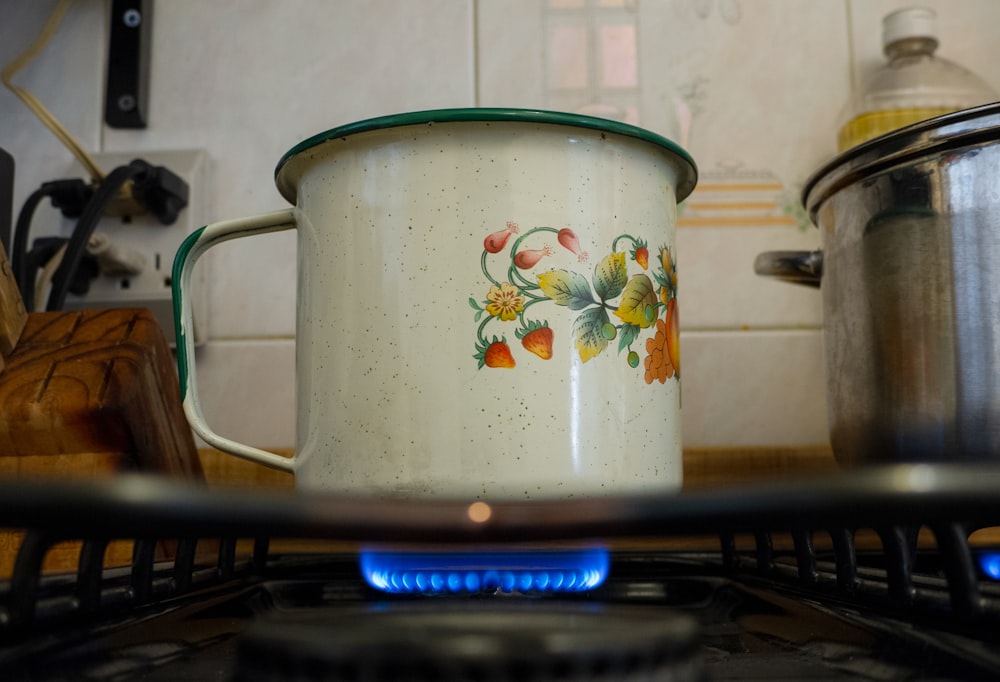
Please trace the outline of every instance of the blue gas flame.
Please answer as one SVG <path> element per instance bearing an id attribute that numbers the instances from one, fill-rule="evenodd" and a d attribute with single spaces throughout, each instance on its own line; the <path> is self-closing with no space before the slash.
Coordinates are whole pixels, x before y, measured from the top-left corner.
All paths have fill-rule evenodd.
<path id="1" fill-rule="evenodd" d="M 360 557 L 361 571 L 369 585 L 384 592 L 442 594 L 497 592 L 579 592 L 593 589 L 604 583 L 609 567 L 609 553 L 603 547 L 552 551 L 516 551 L 414 552 L 363 550 Z"/>
<path id="2" fill-rule="evenodd" d="M 996 552 L 984 552 L 979 555 L 979 564 L 982 571 L 990 578 L 994 580 L 1000 580 L 1000 553 Z"/>

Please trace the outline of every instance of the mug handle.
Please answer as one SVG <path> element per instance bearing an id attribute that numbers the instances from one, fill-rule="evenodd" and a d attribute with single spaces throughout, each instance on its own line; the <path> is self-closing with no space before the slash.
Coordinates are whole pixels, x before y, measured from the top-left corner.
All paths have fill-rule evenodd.
<path id="1" fill-rule="evenodd" d="M 214 223 L 200 228 L 186 238 L 177 252 L 172 268 L 172 287 L 178 369 L 183 409 L 192 428 L 206 443 L 227 453 L 279 470 L 294 471 L 295 460 L 239 443 L 216 434 L 205 421 L 197 394 L 193 333 L 188 333 L 193 327 L 193 314 L 189 299 L 185 293 L 191 289 L 191 275 L 198 258 L 210 247 L 231 239 L 297 228 L 295 209 L 286 209 L 251 217 Z"/>

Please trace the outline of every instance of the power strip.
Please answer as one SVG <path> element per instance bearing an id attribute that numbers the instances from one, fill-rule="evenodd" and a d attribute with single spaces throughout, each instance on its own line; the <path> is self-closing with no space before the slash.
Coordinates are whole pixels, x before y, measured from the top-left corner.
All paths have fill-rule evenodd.
<path id="1" fill-rule="evenodd" d="M 65 306 L 67 310 L 102 309 L 126 307 L 148 308 L 152 311 L 172 346 L 175 340 L 171 282 L 173 259 L 183 240 L 192 232 L 205 224 L 205 152 L 201 150 L 180 150 L 93 154 L 95 161 L 106 172 L 139 158 L 155 166 L 164 166 L 185 180 L 189 189 L 189 202 L 172 225 L 164 225 L 152 214 L 125 217 L 104 217 L 96 227 L 95 234 L 104 234 L 115 247 L 140 254 L 145 263 L 140 274 L 128 276 L 100 276 L 92 281 L 88 293 L 82 296 L 68 295 Z M 207 339 L 207 313 L 206 262 L 201 260 L 193 275 L 191 291 L 188 295 L 194 314 L 193 337 L 197 346 Z M 75 221 L 63 219 L 61 236 L 69 237 Z M 67 172 L 67 177 L 79 174 L 79 167 Z"/>

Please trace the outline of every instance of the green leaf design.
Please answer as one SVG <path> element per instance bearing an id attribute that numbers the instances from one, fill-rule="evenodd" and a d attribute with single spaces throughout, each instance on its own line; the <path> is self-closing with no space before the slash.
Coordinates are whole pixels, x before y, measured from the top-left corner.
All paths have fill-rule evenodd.
<path id="1" fill-rule="evenodd" d="M 582 362 L 585 362 L 601 353 L 608 345 L 608 340 L 602 332 L 603 326 L 610 321 L 605 308 L 591 308 L 580 314 L 574 321 L 572 329 L 576 347 L 579 353 Z"/>
<path id="2" fill-rule="evenodd" d="M 573 310 L 579 310 L 597 303 L 593 298 L 588 282 L 582 275 L 565 270 L 551 270 L 537 275 L 539 285 L 543 293 L 557 304 L 567 306 Z"/>
<path id="3" fill-rule="evenodd" d="M 642 328 L 652 327 L 656 318 L 656 309 L 658 302 L 655 286 L 650 278 L 644 274 L 635 275 L 628 283 L 622 295 L 621 304 L 614 314 L 624 322 Z"/>
<path id="4" fill-rule="evenodd" d="M 596 266 L 594 273 L 594 288 L 601 300 L 605 301 L 617 297 L 622 291 L 626 285 L 628 277 L 626 263 L 626 253 L 611 253 Z"/>
<path id="5" fill-rule="evenodd" d="M 627 348 L 638 338 L 640 331 L 640 327 L 636 325 L 626 324 L 619 328 L 619 337 L 618 349 L 619 353 L 623 351 Z"/>

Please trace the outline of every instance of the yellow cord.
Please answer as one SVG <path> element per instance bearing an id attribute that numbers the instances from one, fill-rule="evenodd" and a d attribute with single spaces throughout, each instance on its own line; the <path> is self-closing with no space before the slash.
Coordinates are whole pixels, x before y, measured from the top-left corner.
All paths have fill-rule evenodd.
<path id="1" fill-rule="evenodd" d="M 63 17 L 75 0 L 60 0 L 33 44 L 3 69 L 1 76 L 4 85 L 20 98 L 28 107 L 55 135 L 73 154 L 87 170 L 96 183 L 104 179 L 105 174 L 77 140 L 47 109 L 33 94 L 13 84 L 11 79 L 43 50 L 56 31 Z"/>

